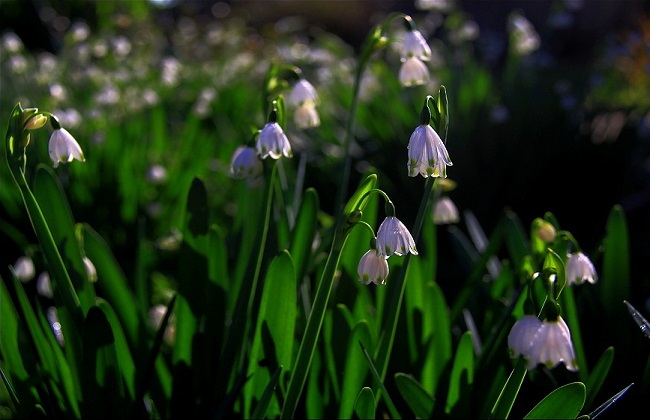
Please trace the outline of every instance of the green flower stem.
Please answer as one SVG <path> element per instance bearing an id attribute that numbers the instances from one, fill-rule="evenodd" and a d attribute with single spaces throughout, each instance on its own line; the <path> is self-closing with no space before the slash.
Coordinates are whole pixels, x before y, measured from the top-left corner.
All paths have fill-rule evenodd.
<path id="1" fill-rule="evenodd" d="M 344 145 L 344 150 L 345 158 L 342 170 L 342 176 L 336 198 L 334 212 L 339 215 L 339 220 L 346 216 L 340 213 L 343 205 L 343 201 L 347 193 L 350 175 L 352 159 L 350 152 L 355 118 L 358 105 L 360 85 L 363 74 L 373 54 L 388 44 L 388 40 L 385 35 L 385 32 L 395 19 L 406 15 L 399 13 L 394 13 L 387 18 L 386 22 L 382 25 L 378 25 L 371 29 L 364 42 L 363 47 L 356 71 L 353 86 L 353 94 L 345 130 Z"/>
<path id="2" fill-rule="evenodd" d="M 499 396 L 492 409 L 489 416 L 490 419 L 506 419 L 508 416 L 513 406 L 524 379 L 527 371 L 523 357 L 519 357 Z"/>
<path id="3" fill-rule="evenodd" d="M 24 203 L 34 230 L 38 238 L 43 253 L 47 261 L 51 277 L 58 283 L 54 289 L 59 299 L 69 310 L 75 324 L 81 330 L 83 323 L 83 315 L 80 302 L 47 223 L 37 201 L 28 185 L 25 175 L 26 160 L 24 147 L 16 142 L 20 141 L 26 146 L 25 136 L 30 135 L 23 130 L 23 111 L 20 104 L 16 104 L 12 112 L 6 136 L 6 160 L 13 178 L 20 191 Z"/>
<path id="4" fill-rule="evenodd" d="M 294 417 L 297 406 L 308 375 L 311 363 L 327 308 L 342 250 L 348 237 L 349 229 L 340 229 L 336 231 L 331 251 L 329 255 L 318 287 L 300 346 L 295 364 L 290 379 L 281 416 L 284 419 Z"/>
<path id="5" fill-rule="evenodd" d="M 225 367 L 221 370 L 226 377 L 219 378 L 216 382 L 219 386 L 226 386 L 229 380 L 228 375 L 240 372 L 244 365 L 244 353 L 246 349 L 244 342 L 249 327 L 256 324 L 256 320 L 251 318 L 251 312 L 255 298 L 258 280 L 260 275 L 265 249 L 266 240 L 269 228 L 274 186 L 276 182 L 277 166 L 275 161 L 268 184 L 266 200 L 266 206 L 254 274 L 250 276 L 245 276 L 238 295 L 233 314 L 233 319 L 226 338 L 220 357 L 219 366 Z M 216 392 L 219 398 L 227 391 L 220 387 Z"/>
<path id="6" fill-rule="evenodd" d="M 398 295 L 393 293 L 392 298 L 388 300 L 388 307 L 385 311 L 387 314 L 382 333 L 385 338 L 380 344 L 375 361 L 382 383 L 385 378 L 397 328 L 399 315 L 406 287 L 407 272 L 411 255 L 410 253 L 406 255 L 402 268 L 390 282 L 401 285 Z M 439 189 L 435 189 L 435 182 L 436 178 L 431 177 L 426 180 L 424 193 L 418 211 L 413 229 L 411 233 L 416 244 L 423 225 L 425 216 L 431 200 L 431 194 L 434 190 L 439 193 Z"/>

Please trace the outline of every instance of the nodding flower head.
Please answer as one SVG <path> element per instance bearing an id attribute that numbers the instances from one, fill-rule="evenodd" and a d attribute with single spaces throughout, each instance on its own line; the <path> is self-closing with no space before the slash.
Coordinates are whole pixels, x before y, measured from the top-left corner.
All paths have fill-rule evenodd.
<path id="1" fill-rule="evenodd" d="M 310 104 L 316 105 L 318 102 L 318 95 L 316 90 L 311 83 L 304 79 L 301 79 L 293 85 L 288 97 L 288 102 L 291 106 L 295 107 L 299 107 L 306 104 Z"/>
<path id="2" fill-rule="evenodd" d="M 386 218 L 381 224 L 377 232 L 377 250 L 379 254 L 389 257 L 393 254 L 400 255 L 404 255 L 410 252 L 411 254 L 416 255 L 418 254 L 414 240 L 408 229 L 400 220 L 393 216 Z"/>
<path id="3" fill-rule="evenodd" d="M 421 85 L 428 83 L 430 76 L 428 68 L 420 58 L 413 56 L 404 60 L 400 68 L 398 76 L 400 83 L 403 87 L 409 87 Z"/>
<path id="4" fill-rule="evenodd" d="M 381 254 L 375 249 L 371 249 L 364 254 L 360 260 L 357 270 L 359 281 L 364 284 L 367 285 L 372 282 L 377 285 L 381 285 L 385 284 L 389 272 L 389 268 L 386 256 Z"/>
<path id="5" fill-rule="evenodd" d="M 230 172 L 235 179 L 248 179 L 253 180 L 260 176 L 263 170 L 262 162 L 259 159 L 255 150 L 251 147 L 240 146 L 235 151 L 232 158 Z"/>
<path id="6" fill-rule="evenodd" d="M 426 178 L 430 176 L 446 178 L 446 167 L 452 165 L 449 155 L 445 146 L 440 137 L 430 125 L 426 124 L 421 124 L 415 129 L 410 138 L 408 146 L 408 175 L 414 177 L 419 174 Z"/>
<path id="7" fill-rule="evenodd" d="M 75 159 L 83 162 L 85 160 L 83 152 L 80 146 L 71 134 L 65 128 L 58 128 L 53 131 L 49 141 L 49 155 L 55 168 L 61 163 L 67 163 L 71 162 Z"/>
<path id="8" fill-rule="evenodd" d="M 256 150 L 262 160 L 269 156 L 273 159 L 278 159 L 283 156 L 288 157 L 292 156 L 291 146 L 286 135 L 279 124 L 276 122 L 269 122 L 265 124 L 258 137 L 256 145 Z"/>
<path id="9" fill-rule="evenodd" d="M 430 47 L 420 31 L 414 29 L 407 32 L 402 41 L 401 60 L 403 62 L 412 57 L 415 57 L 422 61 L 429 61 L 431 58 L 432 52 Z"/>
<path id="10" fill-rule="evenodd" d="M 566 267 L 566 278 L 569 285 L 576 284 L 581 284 L 586 281 L 592 284 L 597 283 L 598 277 L 594 265 L 586 255 L 581 252 L 568 253 Z"/>

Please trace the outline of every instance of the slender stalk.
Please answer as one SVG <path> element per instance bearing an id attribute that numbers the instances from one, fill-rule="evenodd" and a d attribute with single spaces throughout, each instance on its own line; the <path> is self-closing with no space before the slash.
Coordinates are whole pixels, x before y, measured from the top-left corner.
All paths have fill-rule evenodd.
<path id="1" fill-rule="evenodd" d="M 283 419 L 294 417 L 301 393 L 305 384 L 324 318 L 342 251 L 349 233 L 339 229 L 336 233 L 331 251 L 328 257 L 314 300 L 303 337 L 289 383 L 281 415 Z"/>
<path id="2" fill-rule="evenodd" d="M 375 359 L 375 363 L 379 372 L 382 383 L 385 378 L 397 327 L 399 315 L 406 287 L 407 274 L 411 255 L 410 253 L 405 256 L 405 260 L 400 270 L 392 281 L 400 285 L 399 293 L 393 296 L 393 298 L 388 300 L 388 307 L 386 311 L 387 315 L 382 334 L 386 339 L 382 340 Z M 416 244 L 423 225 L 424 219 L 428 209 L 436 178 L 430 177 L 426 181 L 424 194 L 421 201 L 413 228 L 411 232 Z"/>

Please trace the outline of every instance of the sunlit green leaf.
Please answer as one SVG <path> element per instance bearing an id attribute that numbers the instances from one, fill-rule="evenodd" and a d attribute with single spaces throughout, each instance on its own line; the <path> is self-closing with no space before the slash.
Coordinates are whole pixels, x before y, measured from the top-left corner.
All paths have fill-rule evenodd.
<path id="1" fill-rule="evenodd" d="M 364 387 L 359 393 L 356 400 L 355 405 L 355 413 L 359 419 L 375 419 L 375 400 L 374 395 L 372 389 L 368 387 Z"/>
<path id="2" fill-rule="evenodd" d="M 469 416 L 469 410 L 471 403 L 470 398 L 472 386 L 474 382 L 475 358 L 471 335 L 470 331 L 466 331 L 461 338 L 456 351 L 452 367 L 446 407 L 445 411 L 449 414 L 458 417 L 464 417 Z"/>
<path id="3" fill-rule="evenodd" d="M 525 417 L 527 419 L 575 419 L 580 412 L 584 404 L 586 392 L 584 383 L 579 382 L 575 382 L 564 385 L 558 388 L 549 394 L 528 413 Z"/>
<path id="4" fill-rule="evenodd" d="M 416 417 L 426 419 L 431 417 L 433 408 L 434 400 L 413 376 L 401 373 L 397 373 L 395 376 L 396 385 L 402 396 Z"/>

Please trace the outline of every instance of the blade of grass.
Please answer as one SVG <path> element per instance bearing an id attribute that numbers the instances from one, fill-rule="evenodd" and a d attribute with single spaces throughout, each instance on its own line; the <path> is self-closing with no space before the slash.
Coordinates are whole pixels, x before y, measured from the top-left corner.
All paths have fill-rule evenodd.
<path id="1" fill-rule="evenodd" d="M 538 419 L 542 418 L 555 419 L 575 419 L 580 412 L 585 401 L 586 390 L 584 384 L 580 382 L 573 382 L 560 387 L 554 390 L 535 406 L 524 418 L 527 419 Z"/>
<path id="2" fill-rule="evenodd" d="M 371 357 L 368 353 L 361 341 L 359 341 L 359 345 L 360 345 L 374 379 L 378 382 L 380 388 L 383 392 L 384 401 L 388 409 L 391 418 L 396 419 L 401 418 L 392 400 L 385 387 L 377 369 L 375 366 Z M 379 400 L 375 403 L 378 404 Z"/>

